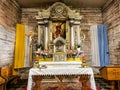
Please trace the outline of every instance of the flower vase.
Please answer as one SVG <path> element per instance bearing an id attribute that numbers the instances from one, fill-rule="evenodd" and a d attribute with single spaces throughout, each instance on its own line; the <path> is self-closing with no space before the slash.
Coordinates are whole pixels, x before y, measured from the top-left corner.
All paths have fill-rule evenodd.
<path id="1" fill-rule="evenodd" d="M 45 54 L 44 56 L 43 54 L 43 58 L 45 61 L 47 56 Z"/>
<path id="2" fill-rule="evenodd" d="M 74 61 L 75 59 L 75 54 L 72 55 L 73 59 Z"/>

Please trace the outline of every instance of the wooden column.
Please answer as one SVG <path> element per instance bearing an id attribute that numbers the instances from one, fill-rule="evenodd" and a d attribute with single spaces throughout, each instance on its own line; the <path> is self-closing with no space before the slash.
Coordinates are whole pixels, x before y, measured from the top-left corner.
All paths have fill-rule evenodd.
<path id="1" fill-rule="evenodd" d="M 47 50 L 48 50 L 48 20 L 45 21 L 45 25 L 44 36 L 44 49 Z"/>
<path id="2" fill-rule="evenodd" d="M 38 25 L 38 42 L 40 45 L 41 41 L 41 27 L 42 26 Z"/>
<path id="3" fill-rule="evenodd" d="M 77 43 L 79 46 L 81 42 L 80 33 L 80 27 L 81 26 L 77 25 Z"/>
<path id="4" fill-rule="evenodd" d="M 71 24 L 70 27 L 71 25 L 70 30 L 71 30 L 70 35 L 71 41 L 70 39 L 71 49 L 74 49 L 74 42 L 75 44 L 74 39 L 74 32 L 72 22 Z"/>

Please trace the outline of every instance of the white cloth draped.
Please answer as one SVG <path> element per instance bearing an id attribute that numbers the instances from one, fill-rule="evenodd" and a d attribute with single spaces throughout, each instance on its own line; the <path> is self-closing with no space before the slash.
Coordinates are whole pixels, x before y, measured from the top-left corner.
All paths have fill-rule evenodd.
<path id="1" fill-rule="evenodd" d="M 91 46 L 92 60 L 92 66 L 100 66 L 100 62 L 99 53 L 98 40 L 98 36 L 97 25 L 93 25 L 90 27 L 91 37 Z"/>
<path id="2" fill-rule="evenodd" d="M 30 56 L 29 58 L 30 52 L 30 37 L 27 35 L 26 35 L 25 38 L 26 43 L 25 44 L 25 54 L 24 67 L 30 67 Z M 25 28 L 26 28 L 26 32 L 25 30 L 26 34 L 27 34 L 29 33 L 29 26 L 26 25 Z"/>
<path id="3" fill-rule="evenodd" d="M 32 79 L 32 75 L 37 75 L 44 76 L 49 75 L 47 76 L 53 75 L 51 76 L 58 75 L 79 75 L 77 76 L 82 75 L 86 75 L 84 74 L 90 75 L 90 83 L 92 90 L 96 90 L 95 82 L 94 77 L 93 71 L 92 68 L 87 67 L 85 68 L 73 67 L 75 68 L 65 67 L 50 67 L 52 68 L 41 69 L 41 70 L 37 68 L 34 68 L 30 69 L 29 74 L 28 81 L 27 90 L 32 90 L 32 82 L 33 84 Z"/>

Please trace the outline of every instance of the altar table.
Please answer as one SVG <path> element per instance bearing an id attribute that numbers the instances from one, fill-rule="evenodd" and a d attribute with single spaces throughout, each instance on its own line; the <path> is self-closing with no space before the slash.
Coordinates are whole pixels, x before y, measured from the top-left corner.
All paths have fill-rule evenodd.
<path id="1" fill-rule="evenodd" d="M 57 76 L 72 75 L 79 75 L 77 76 L 85 75 L 89 75 L 90 77 L 89 76 L 90 85 L 92 89 L 92 90 L 96 90 L 95 79 L 94 81 L 94 76 L 92 68 L 88 67 L 83 68 L 81 67 L 76 67 L 72 68 L 68 67 L 49 67 L 45 69 L 33 68 L 30 69 L 29 74 L 28 81 L 27 90 L 32 90 L 32 86 L 33 82 L 32 84 L 33 81 L 32 76 L 36 75 L 43 76 Z"/>

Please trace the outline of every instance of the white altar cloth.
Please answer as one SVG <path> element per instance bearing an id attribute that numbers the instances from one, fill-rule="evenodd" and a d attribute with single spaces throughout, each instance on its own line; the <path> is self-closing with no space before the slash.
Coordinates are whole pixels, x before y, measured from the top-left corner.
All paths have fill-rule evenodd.
<path id="1" fill-rule="evenodd" d="M 38 64 L 42 65 L 46 65 L 48 67 L 56 67 L 54 68 L 59 67 L 61 68 L 62 67 L 68 67 L 72 68 L 77 67 L 81 67 L 82 62 L 78 61 L 80 62 L 76 61 L 77 62 L 73 61 L 67 62 L 63 62 L 59 61 L 61 62 L 41 62 Z"/>
<path id="2" fill-rule="evenodd" d="M 50 75 L 81 75 L 84 74 L 82 75 L 86 74 L 90 75 L 90 83 L 92 90 L 96 90 L 95 82 L 94 77 L 93 71 L 92 68 L 88 67 L 83 68 L 81 67 L 72 68 L 68 67 L 70 68 L 66 67 L 56 67 L 52 68 L 54 67 L 50 67 L 48 68 L 39 70 L 41 69 L 37 68 L 31 68 L 29 72 L 28 82 L 27 89 L 28 90 L 33 90 L 31 89 L 32 87 L 32 75 L 39 75 L 43 76 Z"/>

